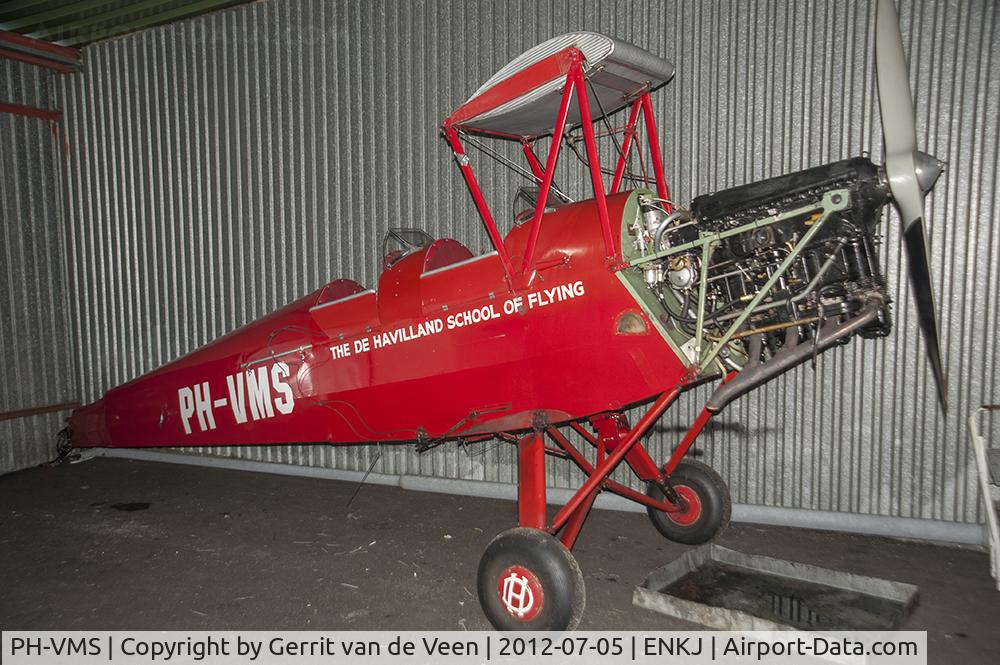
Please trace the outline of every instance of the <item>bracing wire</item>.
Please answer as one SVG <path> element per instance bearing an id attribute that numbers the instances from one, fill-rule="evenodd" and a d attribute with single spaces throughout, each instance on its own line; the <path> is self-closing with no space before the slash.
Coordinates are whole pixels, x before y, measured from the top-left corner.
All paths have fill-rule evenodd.
<path id="1" fill-rule="evenodd" d="M 534 183 L 540 185 L 542 180 L 537 176 L 498 152 L 489 147 L 476 139 L 471 135 L 463 133 L 464 137 L 473 147 L 519 174 Z M 551 187 L 552 191 L 566 203 L 572 202 L 574 200 L 561 190 L 553 179 Z"/>

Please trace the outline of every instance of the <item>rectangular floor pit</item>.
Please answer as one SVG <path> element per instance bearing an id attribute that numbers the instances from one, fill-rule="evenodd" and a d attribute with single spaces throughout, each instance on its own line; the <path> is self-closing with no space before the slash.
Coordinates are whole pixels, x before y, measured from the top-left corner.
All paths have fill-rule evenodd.
<path id="1" fill-rule="evenodd" d="M 918 588 L 910 585 L 766 557 L 745 554 L 710 544 L 689 552 L 651 573 L 644 585 L 636 589 L 633 600 L 635 605 L 714 628 L 734 630 L 893 630 L 899 627 L 915 605 Z"/>

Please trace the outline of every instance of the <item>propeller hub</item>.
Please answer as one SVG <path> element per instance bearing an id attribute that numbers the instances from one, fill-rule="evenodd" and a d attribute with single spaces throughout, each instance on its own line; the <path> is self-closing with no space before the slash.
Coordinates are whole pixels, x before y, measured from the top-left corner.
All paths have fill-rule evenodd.
<path id="1" fill-rule="evenodd" d="M 928 193 L 932 188 L 944 169 L 945 163 L 939 160 L 935 157 L 921 151 L 914 151 L 913 158 L 917 182 L 921 190 L 924 194 Z"/>

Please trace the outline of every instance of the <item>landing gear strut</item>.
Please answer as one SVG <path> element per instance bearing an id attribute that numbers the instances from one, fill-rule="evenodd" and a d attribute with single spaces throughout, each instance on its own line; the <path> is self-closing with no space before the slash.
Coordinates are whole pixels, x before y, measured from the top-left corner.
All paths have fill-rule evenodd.
<path id="1" fill-rule="evenodd" d="M 599 492 L 607 490 L 645 506 L 655 527 L 664 536 L 679 543 L 696 544 L 711 540 L 730 522 L 731 497 L 722 478 L 706 464 L 682 459 L 713 414 L 705 410 L 700 414 L 665 465 L 659 468 L 639 440 L 681 392 L 682 385 L 661 394 L 635 426 L 630 428 L 623 413 L 601 414 L 590 419 L 594 435 L 577 422 L 569 426 L 596 449 L 596 464 L 591 462 L 555 426 L 537 430 L 519 440 L 518 527 L 502 533 L 489 544 L 480 562 L 477 584 L 481 606 L 492 625 L 499 630 L 572 630 L 579 624 L 585 604 L 585 588 L 581 571 L 570 551 Z M 587 480 L 549 522 L 546 510 L 545 454 L 569 459 L 588 475 Z M 645 494 L 610 479 L 610 474 L 624 461 L 647 487 Z M 546 447 L 544 434 L 558 447 Z"/>

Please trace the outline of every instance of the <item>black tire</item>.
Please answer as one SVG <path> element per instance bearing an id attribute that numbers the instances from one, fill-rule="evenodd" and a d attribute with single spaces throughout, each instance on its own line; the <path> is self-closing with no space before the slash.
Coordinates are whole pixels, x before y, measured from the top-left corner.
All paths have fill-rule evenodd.
<path id="1" fill-rule="evenodd" d="M 485 549 L 478 569 L 477 586 L 480 603 L 487 618 L 496 630 L 509 631 L 516 630 L 553 631 L 574 630 L 578 624 L 585 608 L 585 587 L 582 573 L 573 555 L 560 541 L 541 530 L 528 528 L 514 528 L 499 534 Z M 505 599 L 504 590 L 510 591 Z"/>
<path id="2" fill-rule="evenodd" d="M 654 526 L 665 538 L 678 543 L 695 545 L 704 543 L 712 539 L 724 530 L 730 521 L 732 504 L 728 488 L 721 476 L 709 466 L 698 461 L 686 460 L 680 463 L 670 477 L 670 482 L 674 489 L 690 503 L 686 513 L 669 513 L 648 507 L 647 512 Z M 663 501 L 665 497 L 660 487 L 650 481 L 647 487 L 647 496 Z"/>

